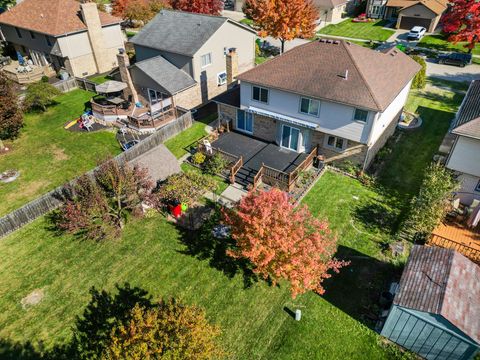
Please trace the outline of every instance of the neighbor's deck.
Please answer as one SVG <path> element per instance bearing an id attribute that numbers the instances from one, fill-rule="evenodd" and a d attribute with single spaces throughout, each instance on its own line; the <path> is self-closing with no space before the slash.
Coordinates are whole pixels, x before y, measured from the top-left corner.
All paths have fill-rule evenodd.
<path id="1" fill-rule="evenodd" d="M 217 140 L 212 143 L 212 146 L 226 152 L 234 155 L 238 157 L 242 156 L 243 160 L 243 167 L 257 172 L 261 168 L 263 164 L 272 168 L 288 173 L 293 171 L 307 158 L 308 154 L 304 153 L 299 153 L 282 148 L 278 145 L 260 140 L 235 132 L 229 132 L 221 135 Z"/>

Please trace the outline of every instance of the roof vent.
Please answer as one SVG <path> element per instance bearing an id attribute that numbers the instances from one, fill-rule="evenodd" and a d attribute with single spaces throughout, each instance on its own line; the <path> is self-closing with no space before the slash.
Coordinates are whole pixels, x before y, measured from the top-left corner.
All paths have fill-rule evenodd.
<path id="1" fill-rule="evenodd" d="M 330 44 L 334 42 L 330 39 L 326 39 L 328 40 L 326 41 L 329 45 Z"/>
<path id="2" fill-rule="evenodd" d="M 333 43 L 337 45 L 341 42 L 339 40 L 335 40 Z"/>
<path id="3" fill-rule="evenodd" d="M 337 75 L 340 77 L 344 79 L 344 80 L 348 80 L 348 76 L 349 72 L 348 69 L 346 69 L 344 74 L 340 75 Z"/>

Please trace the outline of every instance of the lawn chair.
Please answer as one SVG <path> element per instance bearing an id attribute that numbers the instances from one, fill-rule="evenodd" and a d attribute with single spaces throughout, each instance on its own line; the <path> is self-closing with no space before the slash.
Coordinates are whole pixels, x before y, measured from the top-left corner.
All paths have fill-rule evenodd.
<path id="1" fill-rule="evenodd" d="M 205 139 L 203 141 L 203 145 L 207 154 L 213 154 L 213 149 L 211 144 L 209 140 Z"/>

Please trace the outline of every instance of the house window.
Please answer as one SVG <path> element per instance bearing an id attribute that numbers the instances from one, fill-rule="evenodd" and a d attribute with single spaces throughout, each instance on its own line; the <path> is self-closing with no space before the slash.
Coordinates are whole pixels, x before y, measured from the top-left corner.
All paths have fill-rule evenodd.
<path id="1" fill-rule="evenodd" d="M 164 97 L 162 93 L 152 89 L 148 89 L 150 104 L 154 105 L 161 101 Z"/>
<path id="2" fill-rule="evenodd" d="M 37 38 L 35 36 L 35 33 L 31 31 L 29 31 L 31 38 L 33 39 Z"/>
<path id="3" fill-rule="evenodd" d="M 212 58 L 211 53 L 207 53 L 209 54 L 202 55 L 201 58 L 201 67 L 203 68 L 209 65 L 211 65 L 212 61 Z"/>
<path id="4" fill-rule="evenodd" d="M 223 53 L 225 57 L 228 53 L 228 47 L 224 47 L 223 49 Z"/>
<path id="5" fill-rule="evenodd" d="M 319 102 L 320 101 L 307 98 L 301 98 L 300 111 L 302 113 L 304 113 L 309 115 L 318 116 L 319 112 Z"/>
<path id="6" fill-rule="evenodd" d="M 15 27 L 16 32 L 18 37 L 21 38 L 22 38 L 22 36 L 21 32 L 19 28 Z"/>
<path id="7" fill-rule="evenodd" d="M 479 180 L 476 186 L 474 191 L 476 192 L 480 192 L 480 180 Z"/>
<path id="8" fill-rule="evenodd" d="M 343 139 L 343 138 L 330 135 L 328 137 L 327 135 L 327 140 L 325 145 L 328 149 L 329 148 L 339 151 L 342 151 L 346 149 L 347 145 L 347 139 Z"/>
<path id="9" fill-rule="evenodd" d="M 253 114 L 249 112 L 247 112 L 243 110 L 238 109 L 237 112 L 237 130 L 240 130 L 249 133 L 253 133 Z"/>
<path id="10" fill-rule="evenodd" d="M 355 109 L 354 118 L 354 120 L 358 121 L 365 122 L 367 121 L 368 113 L 368 111 L 360 109 Z"/>
<path id="11" fill-rule="evenodd" d="M 253 100 L 265 103 L 268 103 L 268 89 L 256 86 L 253 86 L 252 97 Z"/>
<path id="12" fill-rule="evenodd" d="M 45 38 L 48 46 L 52 46 L 52 44 L 49 36 L 45 35 Z"/>
<path id="13" fill-rule="evenodd" d="M 227 80 L 227 75 L 225 71 L 218 74 L 217 75 L 217 83 L 219 86 L 222 85 L 226 84 Z"/>
<path id="14" fill-rule="evenodd" d="M 290 149 L 296 151 L 298 151 L 298 147 L 299 143 L 300 133 L 299 129 L 289 126 L 285 125 L 282 125 L 282 141 L 281 143 L 282 147 Z"/>

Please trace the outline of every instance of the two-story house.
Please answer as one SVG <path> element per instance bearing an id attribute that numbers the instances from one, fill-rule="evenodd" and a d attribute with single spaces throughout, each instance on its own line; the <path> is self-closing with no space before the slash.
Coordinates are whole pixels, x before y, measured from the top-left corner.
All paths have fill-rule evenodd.
<path id="1" fill-rule="evenodd" d="M 421 67 L 408 56 L 395 48 L 383 51 L 375 51 L 349 42 L 320 39 L 295 48 L 265 63 L 239 75 L 240 86 L 230 92 L 230 96 L 222 96 L 217 99 L 220 121 L 228 122 L 235 131 L 276 144 L 287 151 L 299 153 L 309 152 L 316 146 L 326 162 L 349 159 L 364 169 L 369 166 L 377 153 L 394 131 L 407 99 L 412 80 Z"/>
<path id="2" fill-rule="evenodd" d="M 95 2 L 82 3 L 75 0 L 25 0 L 0 15 L 0 39 L 13 45 L 16 51 L 32 60 L 36 66 L 50 68 L 55 71 L 64 69 L 73 76 L 83 77 L 98 73 L 103 73 L 109 71 L 117 66 L 117 57 L 118 49 L 124 48 L 124 36 L 121 30 L 120 24 L 122 20 L 103 12 L 99 12 Z"/>
<path id="3" fill-rule="evenodd" d="M 227 89 L 227 84 L 234 80 L 227 78 L 227 72 L 234 75 L 252 68 L 255 63 L 255 43 L 256 33 L 250 28 L 225 17 L 190 13 L 177 11 L 163 10 L 136 35 L 130 41 L 134 45 L 136 56 L 136 63 L 130 67 L 131 77 L 139 95 L 148 103 L 156 103 L 160 99 L 172 97 L 177 106 L 190 109 L 204 103 Z M 231 71 L 227 71 L 227 66 L 231 67 Z"/>
<path id="4" fill-rule="evenodd" d="M 480 199 L 480 80 L 475 80 L 471 84 L 467 93 L 459 109 L 453 122 L 451 132 L 456 136 L 455 141 L 451 149 L 445 166 L 458 173 L 461 187 L 457 194 L 463 204 L 470 205 L 474 199 Z"/>

